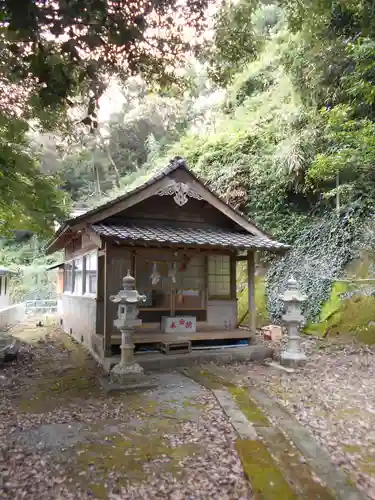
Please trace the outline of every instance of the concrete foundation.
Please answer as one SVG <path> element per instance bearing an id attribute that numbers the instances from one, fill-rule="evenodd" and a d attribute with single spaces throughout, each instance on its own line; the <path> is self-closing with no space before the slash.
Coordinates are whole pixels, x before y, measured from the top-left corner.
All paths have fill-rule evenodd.
<path id="1" fill-rule="evenodd" d="M 274 349 L 261 345 L 253 345 L 251 346 L 232 348 L 227 348 L 211 350 L 196 350 L 189 354 L 171 354 L 167 356 L 161 353 L 157 353 L 135 354 L 135 361 L 141 365 L 146 371 L 153 370 L 174 369 L 197 364 L 213 362 L 217 363 L 228 364 L 237 362 L 254 361 L 263 363 L 265 359 L 269 359 L 273 357 Z M 106 372 L 109 372 L 114 365 L 118 364 L 120 360 L 119 356 L 105 358 L 101 361 Z"/>

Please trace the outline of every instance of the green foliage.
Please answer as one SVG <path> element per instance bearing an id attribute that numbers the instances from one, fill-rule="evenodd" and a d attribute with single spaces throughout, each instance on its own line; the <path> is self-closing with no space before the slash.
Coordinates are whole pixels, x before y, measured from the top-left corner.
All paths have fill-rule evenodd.
<path id="1" fill-rule="evenodd" d="M 341 203 L 346 204 L 361 198 L 369 207 L 373 203 L 375 195 L 375 179 L 373 171 L 373 166 L 375 162 L 375 123 L 367 118 L 362 119 L 353 117 L 353 112 L 348 106 L 339 105 L 331 110 L 322 112 L 322 117 L 325 122 L 324 137 L 325 147 L 321 153 L 316 154 L 308 173 L 309 180 L 320 185 L 325 192 L 325 196 L 331 196 L 336 193 L 337 189 L 330 190 L 338 173 L 340 182 Z"/>
<path id="2" fill-rule="evenodd" d="M 11 301 L 14 303 L 26 300 L 45 299 L 50 299 L 55 297 L 56 289 L 56 275 L 54 271 L 47 271 L 46 267 L 62 260 L 62 256 L 58 254 L 46 257 L 44 251 L 45 241 L 35 236 L 18 241 L 13 238 L 6 238 L 0 239 L 0 261 L 3 266 L 10 268 L 17 273 L 12 279 L 11 288 Z"/>
<path id="3" fill-rule="evenodd" d="M 375 344 L 375 326 L 373 320 L 375 312 L 375 298 L 372 296 L 358 296 L 345 300 L 341 307 L 341 313 L 336 323 L 331 325 L 328 331 L 328 336 L 347 335 L 352 337 L 359 342 L 369 344 Z"/>
<path id="4" fill-rule="evenodd" d="M 47 233 L 53 229 L 54 222 L 63 219 L 66 213 L 67 205 L 66 197 L 62 192 L 57 190 L 57 178 L 44 174 L 40 171 L 38 159 L 32 153 L 27 135 L 29 127 L 25 121 L 7 116 L 0 111 L 0 233 L 4 234 L 10 229 L 32 229 Z"/>
<path id="5" fill-rule="evenodd" d="M 283 305 L 279 296 L 285 289 L 288 280 L 292 275 L 299 281 L 302 291 L 309 297 L 304 306 L 304 313 L 307 320 L 312 322 L 317 321 L 323 304 L 328 300 L 330 294 L 333 281 L 341 276 L 345 265 L 357 256 L 356 244 L 360 238 L 363 226 L 363 214 L 354 207 L 340 215 L 335 213 L 327 215 L 320 220 L 302 230 L 294 242 L 293 247 L 283 258 L 273 264 L 267 275 L 268 309 L 272 318 L 280 320 L 283 310 Z"/>
<path id="6" fill-rule="evenodd" d="M 67 105 L 72 105 L 77 95 L 87 95 L 87 113 L 86 124 L 97 125 L 95 112 L 98 99 L 104 90 L 108 75 L 113 74 L 124 76 L 141 73 L 150 79 L 164 82 L 174 78 L 169 67 L 176 67 L 176 61 L 189 47 L 183 30 L 201 30 L 204 26 L 204 14 L 207 4 L 206 0 L 189 0 L 182 5 L 174 0 L 149 3 L 138 0 L 122 0 L 114 4 L 100 0 L 67 2 L 61 0 L 40 2 L 35 0 L 7 0 L 1 3 L 0 12 L 2 27 L 0 38 L 1 44 L 1 60 L 2 90 L 11 90 L 11 86 L 17 85 L 18 103 L 25 117 L 30 118 L 35 114 L 41 119 L 49 122 L 53 113 L 64 111 Z M 13 100 L 3 95 L 1 105 Z"/>
<path id="7" fill-rule="evenodd" d="M 244 0 L 234 3 L 223 0 L 214 18 L 214 38 L 207 44 L 204 55 L 209 67 L 209 75 L 214 82 L 220 85 L 226 85 L 230 83 L 235 74 L 251 61 L 255 59 L 267 39 L 282 29 L 285 25 L 283 12 L 277 3 L 254 0 Z"/>
<path id="8" fill-rule="evenodd" d="M 257 0 L 241 0 L 235 4 L 223 0 L 222 4 L 215 16 L 215 26 L 214 39 L 207 49 L 206 56 L 210 64 L 210 77 L 216 82 L 222 84 L 227 84 L 235 73 L 238 72 L 242 65 L 252 59 L 256 53 L 256 45 L 252 20 L 252 16 L 256 8 Z"/>
<path id="9" fill-rule="evenodd" d="M 267 299 L 265 282 L 263 276 L 257 276 L 255 283 L 255 295 L 256 317 L 256 327 L 260 328 L 270 323 L 267 307 Z M 241 277 L 238 277 L 237 282 L 238 283 L 242 284 L 243 288 L 237 295 L 238 301 L 238 320 L 241 320 L 244 325 L 248 320 L 248 290 L 244 282 L 241 283 Z"/>
<path id="10" fill-rule="evenodd" d="M 332 282 L 339 277 L 344 265 L 357 254 L 360 230 L 375 200 L 375 178 L 373 172 L 375 161 L 374 99 L 375 95 L 375 21 L 371 14 L 372 1 L 316 0 L 303 3 L 296 0 L 282 0 L 278 3 L 253 0 L 243 0 L 235 3 L 223 2 L 214 20 L 214 36 L 205 53 L 201 54 L 201 65 L 188 65 L 185 74 L 185 93 L 177 86 L 148 88 L 143 78 L 129 80 L 123 89 L 124 105 L 101 130 L 102 134 L 94 134 L 82 144 L 74 145 L 61 160 L 59 171 L 64 189 L 70 193 L 75 201 L 90 206 L 106 201 L 141 183 L 176 155 L 185 157 L 192 168 L 229 202 L 246 213 L 262 227 L 284 241 L 293 243 L 293 250 L 282 261 L 274 262 L 268 276 L 269 312 L 273 319 L 281 318 L 281 306 L 277 298 L 291 274 L 296 274 L 310 298 L 305 311 L 310 322 L 319 318 L 321 307 L 330 295 Z M 94 79 L 100 84 L 102 67 L 118 70 L 122 55 L 114 63 L 111 57 L 98 65 L 88 80 L 85 75 L 77 88 L 74 71 L 83 71 L 91 59 L 74 61 L 67 95 L 74 95 Z M 123 35 L 115 28 L 112 35 L 104 25 L 104 45 L 110 52 Z M 149 70 L 155 61 L 153 54 L 145 63 Z M 31 94 L 38 95 L 41 88 L 38 83 Z M 46 110 L 53 121 L 52 104 Z M 56 72 L 60 66 L 61 53 L 56 60 Z M 215 93 L 215 85 L 226 86 Z M 65 98 L 57 94 L 57 102 L 63 102 Z M 134 69 L 140 61 L 135 57 Z M 57 214 L 53 207 L 51 219 Z M 130 66 L 125 72 L 132 73 Z"/>
<path id="11" fill-rule="evenodd" d="M 333 326 L 336 326 L 339 322 L 341 318 L 341 314 L 343 303 L 342 295 L 349 290 L 349 283 L 337 281 L 333 285 L 328 299 L 322 306 L 318 320 L 316 323 L 312 322 L 308 322 L 304 329 L 304 332 L 310 334 L 321 337 L 325 336 Z"/>

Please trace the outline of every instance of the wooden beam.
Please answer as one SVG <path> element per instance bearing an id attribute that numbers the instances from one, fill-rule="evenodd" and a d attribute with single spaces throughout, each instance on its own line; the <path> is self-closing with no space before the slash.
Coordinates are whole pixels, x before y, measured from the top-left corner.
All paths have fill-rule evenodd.
<path id="1" fill-rule="evenodd" d="M 107 242 L 105 243 L 104 268 L 104 347 L 104 356 L 108 356 L 108 357 L 112 355 L 111 344 L 111 333 L 112 325 L 110 324 L 109 305 L 110 284 L 109 281 L 110 275 L 109 270 L 111 255 L 111 245 Z"/>
<path id="2" fill-rule="evenodd" d="M 102 244 L 102 241 L 99 235 L 89 228 L 87 226 L 84 231 L 90 240 L 99 248 L 101 248 Z"/>
<path id="3" fill-rule="evenodd" d="M 121 241 L 117 241 L 118 246 L 122 248 L 127 248 L 135 251 L 140 250 L 142 251 L 147 250 L 162 250 L 176 252 L 180 251 L 194 255 L 200 254 L 205 255 L 210 255 L 214 254 L 219 255 L 231 255 L 233 252 L 233 248 L 232 250 L 225 248 L 221 247 L 201 246 L 194 246 L 188 247 L 177 244 L 169 247 L 165 244 L 156 245 L 153 243 L 150 244 L 146 242 L 142 244 L 138 241 L 136 242 L 132 242 L 127 240 L 122 242 Z M 114 244 L 114 240 L 106 239 L 109 244 L 112 241 Z M 244 259 L 247 259 L 246 255 Z"/>
<path id="4" fill-rule="evenodd" d="M 236 262 L 247 261 L 248 258 L 246 254 L 245 256 L 236 256 Z"/>
<path id="5" fill-rule="evenodd" d="M 237 296 L 236 276 L 237 274 L 236 256 L 237 255 L 233 254 L 230 257 L 230 279 L 231 295 L 231 299 L 236 300 Z"/>
<path id="6" fill-rule="evenodd" d="M 249 328 L 251 333 L 255 333 L 256 329 L 256 316 L 255 293 L 255 252 L 251 251 L 248 251 L 247 256 L 248 285 L 248 300 L 249 322 Z"/>
<path id="7" fill-rule="evenodd" d="M 94 224 L 119 213 L 129 208 L 134 205 L 139 203 L 152 196 L 157 194 L 162 189 L 166 187 L 172 180 L 168 177 L 163 177 L 155 182 L 155 183 L 148 186 L 129 196 L 124 199 L 114 203 L 107 207 L 103 207 L 103 209 L 98 211 L 84 218 L 84 222 L 80 222 L 76 225 L 72 224 L 72 230 L 75 231 L 83 227 L 87 224 Z"/>

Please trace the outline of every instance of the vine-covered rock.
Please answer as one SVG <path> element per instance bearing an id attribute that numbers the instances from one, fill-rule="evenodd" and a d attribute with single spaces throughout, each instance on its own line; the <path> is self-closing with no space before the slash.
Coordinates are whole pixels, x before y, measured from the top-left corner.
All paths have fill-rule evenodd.
<path id="1" fill-rule="evenodd" d="M 278 296 L 285 290 L 287 281 L 292 275 L 299 281 L 302 291 L 309 297 L 304 306 L 304 314 L 307 321 L 315 321 L 319 319 L 322 307 L 329 297 L 333 282 L 341 276 L 345 265 L 358 254 L 358 244 L 363 228 L 363 219 L 354 209 L 342 214 L 331 214 L 324 217 L 319 221 L 302 231 L 295 241 L 290 252 L 270 267 L 267 277 L 268 311 L 273 321 L 279 321 L 283 311 L 283 305 Z"/>

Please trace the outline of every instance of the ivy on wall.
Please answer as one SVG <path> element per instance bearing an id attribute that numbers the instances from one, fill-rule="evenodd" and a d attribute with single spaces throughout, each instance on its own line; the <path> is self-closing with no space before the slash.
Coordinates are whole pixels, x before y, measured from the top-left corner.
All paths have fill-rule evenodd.
<path id="1" fill-rule="evenodd" d="M 307 295 L 308 299 L 304 305 L 304 313 L 306 320 L 313 321 L 318 320 L 322 305 L 329 297 L 333 282 L 341 276 L 345 265 L 357 256 L 362 239 L 365 220 L 362 213 L 353 206 L 344 213 L 335 213 L 327 215 L 317 222 L 304 229 L 296 239 L 290 252 L 280 260 L 273 263 L 267 274 L 268 311 L 273 321 L 279 321 L 283 312 L 283 304 L 279 297 L 284 291 L 288 280 L 292 275 L 297 279 L 303 292 Z"/>

